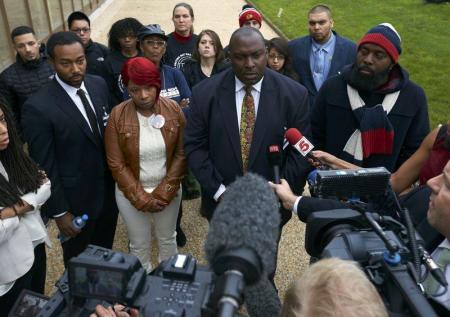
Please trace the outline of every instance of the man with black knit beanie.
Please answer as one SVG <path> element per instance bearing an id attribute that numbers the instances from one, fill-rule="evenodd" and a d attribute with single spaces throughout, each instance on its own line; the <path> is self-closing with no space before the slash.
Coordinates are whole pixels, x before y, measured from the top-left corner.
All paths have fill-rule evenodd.
<path id="1" fill-rule="evenodd" d="M 340 74 L 325 81 L 317 96 L 311 115 L 312 134 L 317 148 L 328 152 L 340 158 L 360 166 L 369 167 L 383 166 L 393 172 L 415 152 L 429 131 L 429 121 L 426 97 L 422 88 L 409 80 L 408 72 L 398 64 L 398 57 L 402 52 L 400 35 L 390 23 L 382 23 L 369 30 L 359 42 L 356 60 L 353 64 L 346 66 Z"/>

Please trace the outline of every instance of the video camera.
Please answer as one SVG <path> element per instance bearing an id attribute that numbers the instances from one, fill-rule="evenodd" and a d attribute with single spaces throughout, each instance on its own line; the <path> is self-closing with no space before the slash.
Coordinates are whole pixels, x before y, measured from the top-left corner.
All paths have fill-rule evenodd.
<path id="1" fill-rule="evenodd" d="M 314 212 L 307 219 L 305 243 L 306 251 L 315 259 L 334 257 L 358 262 L 376 288 L 383 299 L 389 312 L 398 316 L 438 316 L 425 295 L 421 283 L 421 263 L 426 264 L 431 258 L 422 246 L 421 238 L 414 232 L 408 211 L 402 208 L 396 199 L 395 193 L 391 192 L 397 205 L 397 210 L 389 212 L 374 212 L 371 199 L 389 196 L 389 180 L 390 174 L 385 168 L 365 168 L 367 169 L 348 170 L 318 171 L 312 192 L 320 198 L 345 199 L 349 208 Z M 445 278 L 440 270 L 433 269 L 429 271 L 445 285 Z M 399 215 L 398 220 L 389 215 Z M 354 201 L 355 197 L 366 201 Z"/>
<path id="2" fill-rule="evenodd" d="M 113 303 L 120 303 L 130 307 L 138 308 L 143 317 L 163 316 L 184 317 L 216 316 L 216 309 L 220 291 L 215 285 L 215 274 L 206 266 L 197 264 L 196 260 L 190 255 L 177 254 L 162 263 L 148 276 L 136 257 L 131 255 L 95 246 L 90 244 L 84 252 L 69 261 L 67 269 L 56 285 L 58 289 L 37 316 L 42 317 L 89 316 L 98 304 L 109 306 Z"/>

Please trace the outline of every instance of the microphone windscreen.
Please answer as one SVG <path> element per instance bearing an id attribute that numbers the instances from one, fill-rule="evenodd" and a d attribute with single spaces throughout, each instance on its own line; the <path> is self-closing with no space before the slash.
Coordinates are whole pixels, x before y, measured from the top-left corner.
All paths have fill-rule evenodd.
<path id="1" fill-rule="evenodd" d="M 289 128 L 285 133 L 285 137 L 291 145 L 295 145 L 296 143 L 300 141 L 300 140 L 303 136 L 301 132 L 298 129 L 294 128 Z"/>
<path id="2" fill-rule="evenodd" d="M 278 202 L 273 190 L 269 186 L 266 180 L 259 176 L 251 173 L 248 173 L 239 178 L 226 189 L 222 200 L 214 212 L 210 225 L 205 246 L 205 252 L 207 260 L 212 263 L 216 255 L 221 251 L 244 247 L 253 249 L 260 259 L 262 266 L 264 275 L 274 270 L 274 262 L 277 250 L 277 242 L 279 231 L 280 216 L 279 211 Z"/>
<path id="3" fill-rule="evenodd" d="M 279 316 L 281 309 L 281 304 L 276 290 L 270 282 L 267 277 L 263 277 L 254 285 L 250 286 L 245 289 L 245 304 L 248 313 L 250 317 L 268 317 Z"/>

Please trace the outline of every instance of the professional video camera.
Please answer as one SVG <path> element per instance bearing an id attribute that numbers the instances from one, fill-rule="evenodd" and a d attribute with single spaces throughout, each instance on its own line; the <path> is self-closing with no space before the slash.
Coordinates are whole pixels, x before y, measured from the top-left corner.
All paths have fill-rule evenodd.
<path id="1" fill-rule="evenodd" d="M 89 245 L 87 249 L 78 256 L 70 260 L 67 269 L 56 285 L 58 290 L 48 301 L 37 316 L 42 317 L 89 316 L 98 304 L 108 306 L 112 303 L 121 303 L 127 306 L 138 308 L 142 316 L 146 317 L 161 316 L 185 317 L 194 316 L 216 316 L 216 308 L 222 291 L 219 286 L 215 286 L 216 276 L 207 266 L 197 264 L 196 260 L 190 255 L 178 254 L 161 263 L 150 275 L 146 274 L 139 261 L 135 256 L 95 246 Z"/>
<path id="2" fill-rule="evenodd" d="M 273 270 L 279 232 L 280 217 L 278 211 L 278 203 L 274 192 L 262 177 L 248 173 L 228 186 L 223 199 L 216 209 L 209 226 L 208 235 L 205 244 L 205 256 L 209 263 L 209 267 L 198 265 L 195 259 L 188 255 L 175 255 L 164 262 L 150 275 L 146 275 L 137 258 L 133 256 L 90 245 L 83 253 L 69 261 L 67 270 L 57 284 L 58 290 L 42 310 L 39 317 L 65 316 L 76 317 L 92 312 L 97 304 L 102 304 L 102 300 L 112 303 L 118 302 L 133 307 L 137 307 L 144 317 L 162 316 L 199 317 L 234 317 L 244 301 L 244 291 L 247 310 L 258 316 L 274 316 L 278 314 L 280 304 L 276 291 L 267 278 L 267 274 Z"/>
<path id="3" fill-rule="evenodd" d="M 427 252 L 421 245 L 421 239 L 415 232 L 408 211 L 400 206 L 395 195 L 389 188 L 389 178 L 390 174 L 385 168 L 369 168 L 371 169 L 318 171 L 312 191 L 321 198 L 343 199 L 347 200 L 348 209 L 340 209 L 314 212 L 307 219 L 305 243 L 308 254 L 317 259 L 335 257 L 358 262 L 378 291 L 383 299 L 389 312 L 401 316 L 438 316 L 423 292 L 421 273 L 421 261 L 442 285 L 446 286 L 445 278 L 441 270 L 436 266 Z M 387 197 L 390 193 L 395 201 L 397 210 L 381 214 L 373 211 L 370 202 L 372 198 Z M 399 215 L 398 220 L 389 215 Z M 352 200 L 356 197 L 366 201 Z"/>

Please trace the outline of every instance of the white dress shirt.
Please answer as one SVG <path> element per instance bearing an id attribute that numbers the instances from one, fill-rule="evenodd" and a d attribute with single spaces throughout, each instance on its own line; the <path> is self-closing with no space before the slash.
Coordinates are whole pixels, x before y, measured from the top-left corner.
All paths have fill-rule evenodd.
<path id="1" fill-rule="evenodd" d="M 92 127 L 91 127 L 83 104 L 81 100 L 81 99 L 77 93 L 78 89 L 82 89 L 84 92 L 94 113 L 95 114 L 96 114 L 95 109 L 93 106 L 93 104 L 88 92 L 83 81 L 80 87 L 78 88 L 69 85 L 64 82 L 59 78 L 58 74 L 55 74 L 56 79 L 57 81 L 69 96 L 75 104 L 77 108 L 83 116 L 88 125 L 91 129 L 92 132 Z"/>

